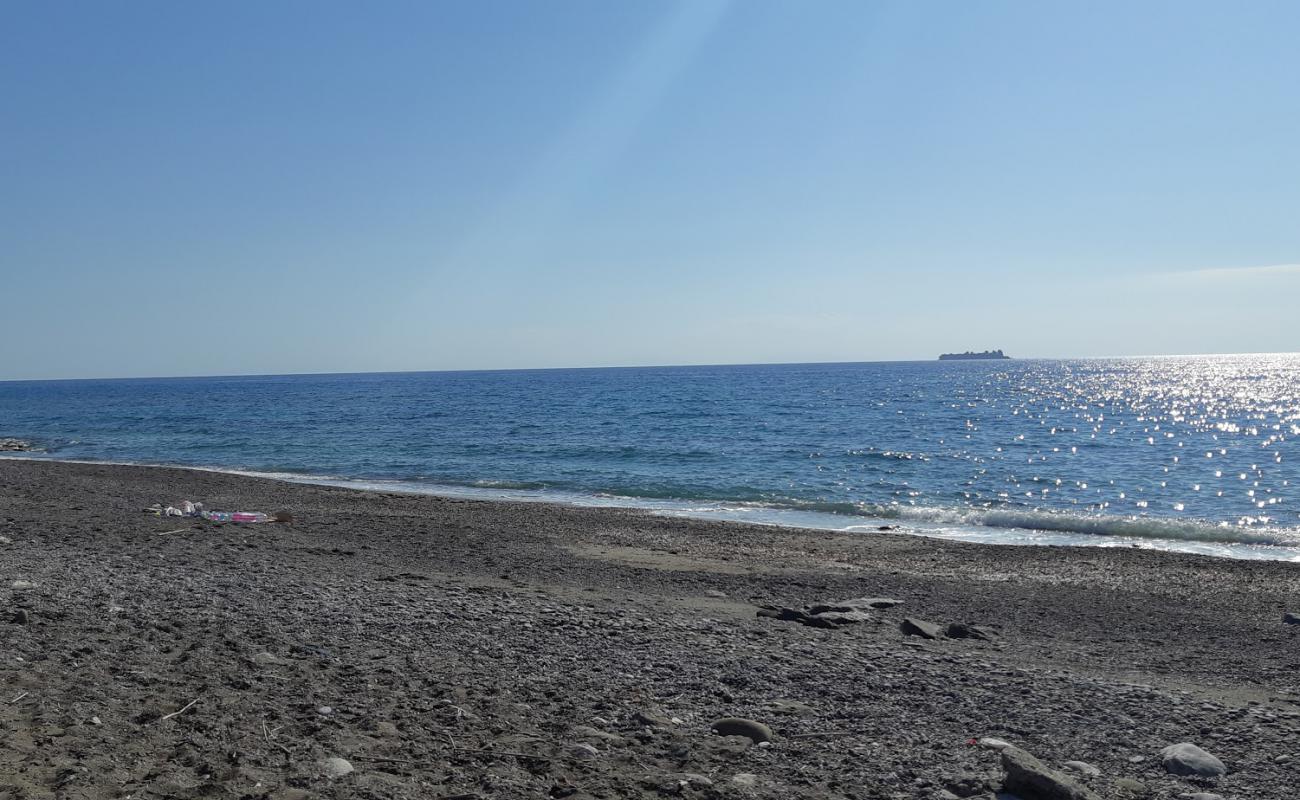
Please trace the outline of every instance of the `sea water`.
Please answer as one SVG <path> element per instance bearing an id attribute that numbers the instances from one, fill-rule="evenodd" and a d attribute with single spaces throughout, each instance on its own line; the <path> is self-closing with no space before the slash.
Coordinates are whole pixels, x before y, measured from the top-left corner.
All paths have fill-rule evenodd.
<path id="1" fill-rule="evenodd" d="M 911 362 L 12 382 L 0 383 L 0 435 L 30 440 L 41 450 L 26 457 L 193 466 L 390 490 L 639 507 L 666 514 L 860 531 L 895 525 L 903 532 L 987 542 L 1155 547 L 1235 557 L 1300 560 L 1300 355 L 1251 355 L 1059 361 Z"/>

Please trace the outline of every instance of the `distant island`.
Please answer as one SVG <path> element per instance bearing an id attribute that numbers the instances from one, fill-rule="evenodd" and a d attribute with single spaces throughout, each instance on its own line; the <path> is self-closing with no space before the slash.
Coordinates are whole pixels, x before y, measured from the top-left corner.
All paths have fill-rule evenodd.
<path id="1" fill-rule="evenodd" d="M 963 353 L 947 353 L 939 355 L 939 360 L 986 360 L 1009 359 L 1010 357 L 1005 355 L 1001 349 L 998 350 L 975 352 L 968 351 Z"/>

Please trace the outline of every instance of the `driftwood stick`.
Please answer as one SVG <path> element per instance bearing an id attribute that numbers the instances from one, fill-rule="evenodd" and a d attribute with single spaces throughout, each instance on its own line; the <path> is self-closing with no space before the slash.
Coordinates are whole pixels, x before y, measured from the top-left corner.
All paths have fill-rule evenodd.
<path id="1" fill-rule="evenodd" d="M 165 721 L 184 713 L 198 703 L 200 698 L 196 698 L 180 709 L 164 716 L 160 718 L 160 721 Z"/>

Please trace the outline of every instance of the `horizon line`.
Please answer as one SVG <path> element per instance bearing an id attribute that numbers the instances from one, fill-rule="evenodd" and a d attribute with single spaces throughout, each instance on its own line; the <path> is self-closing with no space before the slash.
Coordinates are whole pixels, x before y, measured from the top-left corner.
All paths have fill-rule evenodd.
<path id="1" fill-rule="evenodd" d="M 98 381 L 136 381 L 161 380 L 259 378 L 373 375 L 401 375 L 455 373 L 489 373 L 600 370 L 670 369 L 718 367 L 802 366 L 868 364 L 941 363 L 936 356 L 928 359 L 886 359 L 855 361 L 823 361 L 704 363 L 600 365 L 570 366 L 382 370 L 281 372 L 255 373 L 97 376 L 49 378 L 0 378 L 0 384 L 16 383 Z M 1116 359 L 1189 358 L 1245 356 L 1300 356 L 1300 351 L 1274 352 L 1099 355 L 1090 356 L 1008 357 L 1008 361 L 1082 361 Z"/>

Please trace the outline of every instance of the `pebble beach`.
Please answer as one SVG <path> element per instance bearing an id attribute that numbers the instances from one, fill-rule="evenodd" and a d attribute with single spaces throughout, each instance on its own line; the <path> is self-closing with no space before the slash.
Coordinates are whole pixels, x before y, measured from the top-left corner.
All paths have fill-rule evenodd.
<path id="1" fill-rule="evenodd" d="M 885 532 L 849 534 L 685 519 L 629 510 L 483 501 L 352 490 L 182 469 L 0 460 L 0 798 L 843 798 L 1170 798 L 1283 800 L 1300 780 L 1300 563 L 1251 562 L 1130 548 L 1011 547 L 950 542 Z M 187 498 L 213 508 L 292 512 L 292 524 L 233 525 L 149 515 L 141 509 Z"/>

